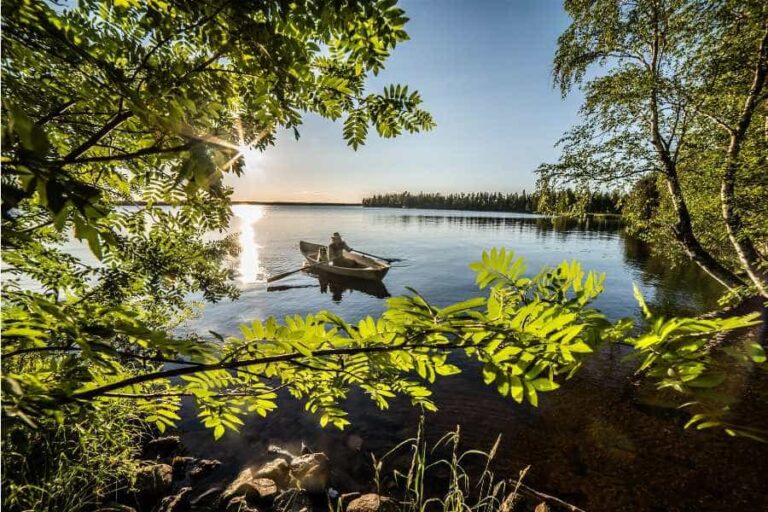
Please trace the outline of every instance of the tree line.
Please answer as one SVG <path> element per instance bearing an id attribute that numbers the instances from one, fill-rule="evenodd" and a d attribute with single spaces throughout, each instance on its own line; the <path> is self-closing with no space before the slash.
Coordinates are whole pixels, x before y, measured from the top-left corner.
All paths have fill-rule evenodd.
<path id="1" fill-rule="evenodd" d="M 524 190 L 520 193 L 483 192 L 442 194 L 420 192 L 414 195 L 409 192 L 378 194 L 363 199 L 362 204 L 366 207 L 417 208 L 481 211 L 555 214 L 576 214 L 597 213 L 620 214 L 624 195 L 620 190 L 606 191 L 595 191 L 573 188 L 553 189 L 542 184 L 534 193 L 528 193 Z"/>

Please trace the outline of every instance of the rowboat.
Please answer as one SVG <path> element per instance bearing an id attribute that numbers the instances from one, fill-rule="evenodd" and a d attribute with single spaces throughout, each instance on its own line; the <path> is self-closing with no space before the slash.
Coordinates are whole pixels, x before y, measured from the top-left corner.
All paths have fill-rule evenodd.
<path id="1" fill-rule="evenodd" d="M 364 279 L 374 281 L 378 281 L 382 280 L 390 269 L 390 265 L 382 261 L 344 250 L 343 255 L 349 265 L 340 266 L 336 265 L 329 261 L 321 261 L 321 249 L 326 249 L 325 245 L 317 244 L 300 240 L 300 250 L 305 259 L 308 267 L 317 272 L 321 272 L 360 279 Z"/>

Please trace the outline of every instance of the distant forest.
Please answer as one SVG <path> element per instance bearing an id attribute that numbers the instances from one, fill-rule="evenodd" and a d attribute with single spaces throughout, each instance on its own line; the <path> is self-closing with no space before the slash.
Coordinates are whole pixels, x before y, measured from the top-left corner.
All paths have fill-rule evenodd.
<path id="1" fill-rule="evenodd" d="M 597 213 L 620 214 L 623 195 L 620 191 L 597 192 L 565 188 L 557 190 L 546 189 L 542 191 L 503 194 L 490 192 L 468 193 L 454 193 L 445 195 L 438 193 L 424 193 L 412 194 L 408 192 L 375 195 L 363 199 L 362 205 L 368 207 L 418 208 L 528 213 L 557 214 L 576 214 Z"/>

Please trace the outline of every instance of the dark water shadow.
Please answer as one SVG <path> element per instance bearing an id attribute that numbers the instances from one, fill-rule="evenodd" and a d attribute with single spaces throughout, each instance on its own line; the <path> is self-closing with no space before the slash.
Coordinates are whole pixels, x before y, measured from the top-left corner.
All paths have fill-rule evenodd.
<path id="1" fill-rule="evenodd" d="M 386 298 L 391 296 L 383 282 L 379 281 L 373 281 L 340 276 L 314 270 L 305 270 L 306 274 L 316 277 L 319 283 L 320 292 L 324 294 L 331 294 L 333 302 L 340 303 L 343 299 L 344 295 L 353 292 L 359 292 L 380 299 Z"/>

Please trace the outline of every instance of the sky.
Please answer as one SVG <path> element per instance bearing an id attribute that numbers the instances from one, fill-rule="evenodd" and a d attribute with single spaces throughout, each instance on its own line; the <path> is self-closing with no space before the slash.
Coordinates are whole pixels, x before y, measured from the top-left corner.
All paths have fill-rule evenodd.
<path id="1" fill-rule="evenodd" d="M 332 122 L 315 115 L 306 115 L 298 142 L 291 132 L 280 132 L 276 144 L 249 165 L 244 176 L 226 181 L 235 188 L 234 200 L 337 202 L 357 202 L 370 194 L 392 192 L 513 192 L 535 189 L 535 170 L 541 162 L 557 160 L 556 142 L 576 120 L 581 97 L 576 93 L 563 100 L 552 84 L 552 64 L 557 38 L 569 23 L 560 0 L 405 0 L 400 3 L 410 20 L 406 27 L 411 39 L 396 47 L 383 72 L 369 80 L 370 91 L 381 91 L 386 84 L 403 83 L 422 92 L 423 107 L 432 113 L 438 126 L 430 132 L 404 135 L 393 139 L 380 139 L 372 128 L 365 146 L 353 151 L 342 139 L 342 121 Z"/>

